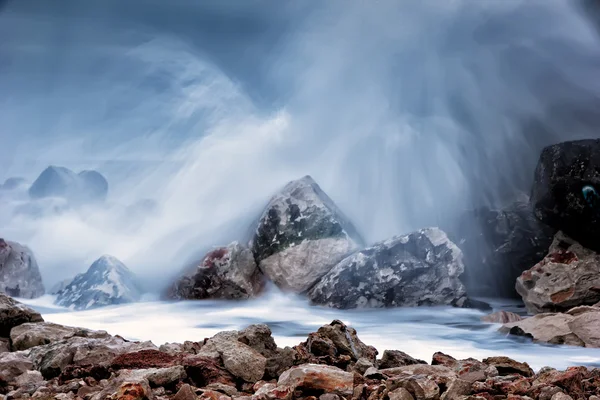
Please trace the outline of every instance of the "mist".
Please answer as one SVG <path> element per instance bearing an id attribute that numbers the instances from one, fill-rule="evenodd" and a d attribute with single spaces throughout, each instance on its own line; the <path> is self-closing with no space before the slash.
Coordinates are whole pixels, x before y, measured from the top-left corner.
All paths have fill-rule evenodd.
<path id="1" fill-rule="evenodd" d="M 161 289 L 167 279 L 208 248 L 242 238 L 272 193 L 290 180 L 310 174 L 350 218 L 369 242 L 432 225 L 451 227 L 460 213 L 480 205 L 500 205 L 529 190 L 540 148 L 562 140 L 600 137 L 600 38 L 590 11 L 577 2 L 565 0 L 375 2 L 317 2 L 301 5 L 259 0 L 232 7 L 219 2 L 171 1 L 104 1 L 100 2 L 17 0 L 6 2 L 0 12 L 0 180 L 19 175 L 32 182 L 47 165 L 61 165 L 75 170 L 96 169 L 107 177 L 111 189 L 106 206 L 83 208 L 37 218 L 13 212 L 23 198 L 0 198 L 0 236 L 29 245 L 35 252 L 46 286 L 84 271 L 101 254 L 113 254 L 140 276 L 151 290 Z M 158 205 L 149 215 L 138 216 L 126 207 L 148 198 Z"/>

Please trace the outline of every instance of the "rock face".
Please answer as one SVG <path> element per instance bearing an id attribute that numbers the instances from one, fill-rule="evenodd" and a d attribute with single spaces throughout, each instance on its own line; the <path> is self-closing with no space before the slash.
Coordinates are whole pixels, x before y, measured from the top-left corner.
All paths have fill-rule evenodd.
<path id="1" fill-rule="evenodd" d="M 581 305 L 593 305 L 600 301 L 600 256 L 559 232 L 556 236 L 547 256 L 531 269 L 526 271 L 517 279 L 516 290 L 522 297 L 528 311 L 532 313 L 565 311 L 573 307 Z"/>
<path id="2" fill-rule="evenodd" d="M 591 140 L 569 141 L 546 147 L 542 152 L 536 168 L 531 200 L 534 207 L 536 216 L 542 221 L 564 232 L 588 248 L 600 251 L 600 177 L 600 139 Z"/>
<path id="3" fill-rule="evenodd" d="M 225 247 L 218 248 L 208 253 L 197 267 L 173 284 L 166 297 L 177 299 L 247 299 L 255 297 L 261 292 L 264 285 L 264 278 L 257 266 L 252 253 L 249 249 L 236 241 Z"/>
<path id="4" fill-rule="evenodd" d="M 266 276 L 282 289 L 298 293 L 306 291 L 335 265 L 346 256 L 360 247 L 364 242 L 352 224 L 342 213 L 334 203 L 321 189 L 311 177 L 307 176 L 301 179 L 291 182 L 272 198 L 260 218 L 251 243 L 252 250 L 260 268 Z"/>
<path id="5" fill-rule="evenodd" d="M 6 293 L 10 296 L 25 298 L 35 298 L 43 295 L 45 291 L 39 269 L 35 258 L 31 250 L 26 247 L 14 242 L 6 241 L 0 238 L 0 292 Z"/>
<path id="6" fill-rule="evenodd" d="M 395 237 L 358 252 L 342 260 L 313 287 L 308 294 L 313 303 L 344 309 L 362 307 L 386 307 L 455 304 L 466 300 L 465 289 L 459 278 L 464 271 L 461 252 L 456 245 L 449 240 L 444 232 L 437 228 L 429 228 L 403 236 Z"/>
<path id="7" fill-rule="evenodd" d="M 87 272 L 77 275 L 72 282 L 59 292 L 56 300 L 56 304 L 61 306 L 68 307 L 78 310 L 90 309 L 104 306 L 134 302 L 139 300 L 141 295 L 141 291 L 132 272 L 121 262 L 117 259 L 111 256 L 105 255 L 93 263 L 90 267 Z"/>
<path id="8" fill-rule="evenodd" d="M 544 313 L 519 321 L 505 324 L 500 330 L 502 332 L 520 336 L 526 336 L 532 338 L 534 341 L 555 344 L 565 344 L 574 346 L 591 347 L 597 348 L 600 347 L 600 307 L 595 307 L 583 306 L 574 308 L 564 313 Z"/>
<path id="9" fill-rule="evenodd" d="M 52 197 L 57 197 L 66 199 L 73 204 L 83 204 L 96 202 L 105 200 L 108 193 L 108 183 L 104 177 L 99 173 L 95 171 L 83 171 L 78 174 L 67 168 L 55 166 L 48 166 L 34 182 L 29 189 L 29 194 L 32 199 L 38 199 Z"/>
<path id="10" fill-rule="evenodd" d="M 466 271 L 465 283 L 468 291 L 471 295 L 495 296 L 516 296 L 514 285 L 516 279 L 524 270 L 528 269 L 544 258 L 557 230 L 539 221 L 535 216 L 528 199 L 522 199 L 503 209 L 482 208 L 464 214 L 459 224 L 459 233 L 452 236 L 463 252 Z"/>
<path id="11" fill-rule="evenodd" d="M 21 303 L 16 301 L 10 297 L 0 293 L 0 337 L 9 337 L 11 329 L 22 324 L 30 322 L 43 322 L 43 319 L 39 313 Z"/>

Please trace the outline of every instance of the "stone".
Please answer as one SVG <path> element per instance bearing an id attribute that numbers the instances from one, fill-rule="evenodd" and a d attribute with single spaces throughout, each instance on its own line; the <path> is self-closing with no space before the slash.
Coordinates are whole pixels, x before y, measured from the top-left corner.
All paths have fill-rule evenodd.
<path id="1" fill-rule="evenodd" d="M 40 175 L 29 188 L 29 195 L 32 199 L 55 198 L 62 198 L 68 200 L 71 204 L 78 205 L 93 203 L 102 202 L 106 199 L 108 192 L 108 183 L 104 177 L 99 173 L 95 171 L 83 171 L 78 174 L 64 167 L 52 166 L 48 166 Z"/>
<path id="2" fill-rule="evenodd" d="M 17 377 L 25 373 L 34 369 L 34 365 L 31 360 L 28 359 L 24 352 L 14 352 L 10 353 L 4 353 L 0 354 L 0 381 L 3 380 L 10 383 L 15 381 Z"/>
<path id="3" fill-rule="evenodd" d="M 185 341 L 183 344 L 179 343 L 165 343 L 159 347 L 159 351 L 167 353 L 171 355 L 176 355 L 180 353 L 194 354 L 198 354 L 201 349 L 203 344 L 199 342 Z"/>
<path id="4" fill-rule="evenodd" d="M 526 377 L 530 377 L 534 375 L 533 371 L 527 363 L 521 363 L 509 358 L 509 357 L 500 356 L 498 357 L 489 357 L 483 360 L 483 363 L 488 365 L 493 366 L 497 369 L 500 375 L 518 374 Z"/>
<path id="5" fill-rule="evenodd" d="M 499 311 L 494 313 L 481 317 L 481 321 L 485 322 L 506 324 L 504 323 L 516 322 L 524 319 L 519 315 L 515 313 L 506 311 Z"/>
<path id="6" fill-rule="evenodd" d="M 374 367 L 373 363 L 369 360 L 365 358 L 362 358 L 358 359 L 354 366 L 353 370 L 360 374 L 360 375 L 364 375 L 367 370 Z"/>
<path id="7" fill-rule="evenodd" d="M 218 361 L 212 358 L 199 355 L 185 357 L 181 363 L 184 367 L 189 380 L 197 387 L 205 387 L 213 383 L 220 383 L 232 386 L 235 386 L 235 377 L 228 371 L 220 365 L 219 360 Z"/>
<path id="8" fill-rule="evenodd" d="M 114 257 L 108 255 L 104 255 L 93 263 L 86 272 L 76 276 L 71 283 L 58 293 L 56 304 L 64 307 L 68 307 L 77 310 L 82 310 L 96 308 L 104 306 L 128 303 L 139 301 L 142 291 L 134 274 L 120 261 Z"/>
<path id="9" fill-rule="evenodd" d="M 461 215 L 450 236 L 463 252 L 465 268 L 464 282 L 470 295 L 489 297 L 517 297 L 514 286 L 515 281 L 520 274 L 543 259 L 556 231 L 536 218 L 528 197 L 524 196 L 508 205 L 500 208 L 483 207 L 466 212 Z"/>
<path id="10" fill-rule="evenodd" d="M 551 400 L 573 400 L 572 397 L 561 392 L 559 392 L 552 396 Z"/>
<path id="11" fill-rule="evenodd" d="M 147 378 L 151 387 L 168 387 L 172 386 L 181 381 L 187 378 L 186 372 L 184 367 L 179 365 L 166 368 L 161 368 L 154 371 L 149 374 Z"/>
<path id="12" fill-rule="evenodd" d="M 111 363 L 111 367 L 114 369 L 137 369 L 160 368 L 166 368 L 172 366 L 176 360 L 176 357 L 172 356 L 160 351 L 149 349 L 135 352 L 130 352 L 121 354 L 114 358 Z"/>
<path id="13" fill-rule="evenodd" d="M 289 183 L 271 199 L 258 221 L 250 246 L 261 271 L 281 289 L 301 294 L 309 289 L 334 266 L 346 256 L 362 247 L 364 241 L 350 221 L 309 175 Z"/>
<path id="14" fill-rule="evenodd" d="M 446 391 L 441 395 L 441 400 L 457 400 L 462 396 L 470 394 L 471 390 L 472 382 L 471 382 L 458 378 L 451 382 Z"/>
<path id="15" fill-rule="evenodd" d="M 457 372 L 447 367 L 440 365 L 416 364 L 380 370 L 380 373 L 390 378 L 399 376 L 404 378 L 414 376 L 424 376 L 432 380 L 437 384 L 447 386 L 458 377 Z"/>
<path id="16" fill-rule="evenodd" d="M 231 397 L 216 391 L 205 389 L 203 389 L 201 394 L 198 398 L 198 399 L 203 400 L 229 400 L 232 398 Z"/>
<path id="17" fill-rule="evenodd" d="M 542 151 L 535 171 L 531 199 L 536 215 L 540 220 L 572 237 L 583 245 L 593 250 L 600 251 L 600 216 L 597 201 L 600 179 L 600 161 L 598 157 L 600 146 L 600 140 L 596 139 L 568 141 L 546 147 Z"/>
<path id="18" fill-rule="evenodd" d="M 38 312 L 6 295 L 0 293 L 0 337 L 9 337 L 11 329 L 24 323 L 33 322 L 43 322 L 43 318 Z"/>
<path id="19" fill-rule="evenodd" d="M 214 249 L 205 256 L 199 264 L 195 265 L 173 284 L 167 293 L 167 298 L 174 299 L 228 299 L 239 300 L 257 297 L 262 292 L 264 285 L 264 276 L 258 268 L 251 250 L 237 242 L 233 242 L 227 246 Z"/>
<path id="20" fill-rule="evenodd" d="M 437 305 L 455 305 L 466 298 L 465 288 L 459 278 L 464 271 L 462 253 L 456 245 L 449 240 L 444 232 L 437 228 L 428 228 L 407 235 L 394 237 L 353 254 L 341 261 L 330 271 L 309 291 L 308 296 L 313 303 L 342 309 L 372 307 L 426 306 Z"/>
<path id="21" fill-rule="evenodd" d="M 194 392 L 189 384 L 185 384 L 177 391 L 176 395 L 171 399 L 174 400 L 196 400 L 197 398 L 196 394 Z"/>
<path id="22" fill-rule="evenodd" d="M 576 306 L 596 304 L 600 299 L 600 255 L 583 247 L 578 243 L 558 232 L 547 256 L 540 262 L 527 271 L 523 272 L 517 280 L 516 289 L 521 296 L 529 312 L 533 313 L 566 311 Z"/>
<path id="23" fill-rule="evenodd" d="M 11 297 L 30 298 L 34 298 L 42 296 L 45 292 L 39 268 L 33 252 L 27 247 L 15 242 L 5 240 L 0 237 L 0 293 L 4 293 Z"/>
<path id="24" fill-rule="evenodd" d="M 379 360 L 377 364 L 379 369 L 385 369 L 392 368 L 409 365 L 418 364 L 428 364 L 422 360 L 417 360 L 405 353 L 401 351 L 395 350 L 385 350 L 382 356 L 381 360 Z"/>
<path id="25" fill-rule="evenodd" d="M 94 331 L 82 328 L 73 327 L 69 327 L 57 324 L 46 322 L 39 322 L 37 323 L 25 323 L 16 327 L 11 330 L 10 336 L 12 343 L 12 349 L 15 351 L 22 350 L 26 350 L 32 347 L 44 345 L 70 338 L 74 336 L 92 338 L 107 338 L 111 336 L 105 331 Z"/>
<path id="26" fill-rule="evenodd" d="M 337 394 L 343 396 L 348 396 L 352 395 L 354 378 L 353 374 L 332 366 L 313 364 L 304 364 L 304 365 L 293 367 L 282 374 L 278 381 L 278 386 L 294 388 L 301 387 L 306 390 L 317 390 Z"/>
<path id="27" fill-rule="evenodd" d="M 414 398 L 408 390 L 402 387 L 400 387 L 388 393 L 389 400 L 414 400 Z"/>
<path id="28" fill-rule="evenodd" d="M 399 388 L 404 388 L 410 393 L 415 400 L 434 400 L 439 398 L 440 394 L 440 388 L 434 381 L 423 375 L 409 376 L 401 375 L 399 376 L 395 376 L 387 380 L 386 385 L 389 392 L 393 391 Z"/>

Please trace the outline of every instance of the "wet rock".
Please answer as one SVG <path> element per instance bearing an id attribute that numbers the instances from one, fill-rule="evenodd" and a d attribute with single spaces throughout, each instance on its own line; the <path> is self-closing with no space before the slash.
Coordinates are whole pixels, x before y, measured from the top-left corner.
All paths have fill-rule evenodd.
<path id="1" fill-rule="evenodd" d="M 298 293 L 306 291 L 344 257 L 361 247 L 364 242 L 352 224 L 342 213 L 334 203 L 321 189 L 311 177 L 306 176 L 287 185 L 271 199 L 259 220 L 251 245 L 255 258 L 264 274 L 280 288 Z"/>
<path id="2" fill-rule="evenodd" d="M 0 354 L 0 378 L 6 382 L 12 382 L 19 376 L 34 369 L 34 365 L 23 352 L 15 352 L 11 353 L 4 353 Z"/>
<path id="3" fill-rule="evenodd" d="M 416 364 L 428 364 L 424 361 L 415 359 L 409 355 L 401 351 L 395 350 L 385 350 L 382 356 L 381 360 L 378 361 L 378 369 L 384 369 L 397 367 Z"/>
<path id="4" fill-rule="evenodd" d="M 600 301 L 600 255 L 583 247 L 578 243 L 559 232 L 556 236 L 547 256 L 532 268 L 526 271 L 517 279 L 516 290 L 521 295 L 528 310 L 533 313 L 565 311 L 575 306 L 584 305 L 592 305 Z"/>
<path id="5" fill-rule="evenodd" d="M 346 372 L 338 368 L 325 365 L 311 364 L 307 364 L 295 367 L 284 372 L 280 377 L 278 381 L 278 386 L 294 388 L 302 387 L 303 389 L 321 391 L 325 393 L 332 393 L 344 396 L 350 396 L 353 392 L 353 387 L 354 377 L 352 373 Z"/>
<path id="6" fill-rule="evenodd" d="M 5 293 L 9 296 L 24 298 L 35 298 L 43 295 L 45 291 L 37 262 L 32 251 L 27 247 L 15 242 L 5 240 L 0 237 L 0 293 Z"/>
<path id="7" fill-rule="evenodd" d="M 253 298 L 260 294 L 264 285 L 264 277 L 258 268 L 251 250 L 237 242 L 233 242 L 227 246 L 218 248 L 208 253 L 199 264 L 194 266 L 181 278 L 174 283 L 167 293 L 167 298 L 178 299 L 236 299 L 236 300 Z"/>
<path id="8" fill-rule="evenodd" d="M 507 357 L 501 356 L 497 357 L 489 357 L 483 360 L 483 363 L 488 365 L 493 366 L 497 369 L 500 375 L 519 374 L 526 377 L 530 377 L 534 375 L 533 371 L 527 363 L 521 363 Z"/>
<path id="9" fill-rule="evenodd" d="M 69 285 L 57 294 L 56 304 L 62 306 L 80 310 L 95 308 L 110 305 L 129 303 L 138 301 L 142 293 L 135 276 L 124 264 L 114 257 L 105 254 L 91 265 L 87 272 L 77 275 Z"/>
<path id="10" fill-rule="evenodd" d="M 25 350 L 32 347 L 44 345 L 59 341 L 73 337 L 96 338 L 107 338 L 111 336 L 105 331 L 94 331 L 82 328 L 73 327 L 69 327 L 57 324 L 46 322 L 40 323 L 26 323 L 13 328 L 10 335 L 13 350 Z"/>
<path id="11" fill-rule="evenodd" d="M 95 171 L 83 171 L 77 174 L 67 168 L 55 166 L 48 166 L 33 183 L 29 189 L 29 195 L 31 199 L 54 198 L 62 198 L 68 200 L 70 204 L 79 205 L 99 202 L 103 202 L 106 198 L 108 193 L 108 183 L 104 177 L 99 173 Z"/>
<path id="12" fill-rule="evenodd" d="M 197 398 L 196 394 L 194 392 L 189 384 L 184 384 L 177 392 L 175 396 L 174 396 L 172 400 L 196 400 Z"/>
<path id="13" fill-rule="evenodd" d="M 15 300 L 10 297 L 0 293 L 0 337 L 9 337 L 11 329 L 24 323 L 33 322 L 43 322 L 43 319 L 39 313 L 25 305 Z"/>
<path id="14" fill-rule="evenodd" d="M 482 317 L 481 316 L 481 321 L 486 322 L 495 323 L 499 323 L 503 324 L 513 322 L 519 321 L 523 319 L 521 316 L 515 313 L 506 311 L 499 311 Z"/>
<path id="15" fill-rule="evenodd" d="M 459 278 L 464 271 L 461 252 L 456 245 L 449 240 L 444 232 L 437 228 L 429 228 L 403 236 L 399 236 L 379 243 L 353 254 L 341 261 L 330 271 L 309 291 L 308 295 L 313 303 L 342 309 L 362 307 L 383 307 L 455 304 L 466 299 L 465 289 Z"/>
<path id="16" fill-rule="evenodd" d="M 600 250 L 600 216 L 597 205 L 593 199 L 599 195 L 593 194 L 600 189 L 600 163 L 597 156 L 600 144 L 600 140 L 580 140 L 564 142 L 544 148 L 540 156 L 535 173 L 531 199 L 536 215 L 540 220 L 572 237 L 586 247 L 596 250 Z M 586 192 L 589 199 L 584 198 Z"/>

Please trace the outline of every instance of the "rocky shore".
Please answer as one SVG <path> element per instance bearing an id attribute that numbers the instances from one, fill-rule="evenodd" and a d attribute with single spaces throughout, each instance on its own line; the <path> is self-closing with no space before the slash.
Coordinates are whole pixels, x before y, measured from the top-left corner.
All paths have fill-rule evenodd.
<path id="1" fill-rule="evenodd" d="M 337 320 L 320 328 L 294 347 L 278 348 L 267 325 L 252 325 L 240 331 L 226 331 L 202 340 L 163 344 L 158 347 L 150 342 L 134 342 L 104 332 L 66 326 L 45 322 L 39 313 L 5 295 L 0 295 L 0 334 L 3 346 L 0 350 L 0 399 L 149 400 L 188 400 L 203 399 L 226 400 L 309 399 L 330 400 L 353 399 L 376 400 L 499 400 L 542 399 L 546 400 L 595 399 L 600 393 L 600 369 L 573 366 L 562 372 L 548 367 L 535 372 L 526 364 L 500 355 L 482 360 L 470 359 L 458 360 L 447 354 L 435 353 L 430 363 L 416 359 L 400 350 L 385 350 L 381 356 L 375 348 L 362 342 L 354 329 Z M 487 318 L 492 321 L 514 323 L 514 317 L 505 312 Z"/>

